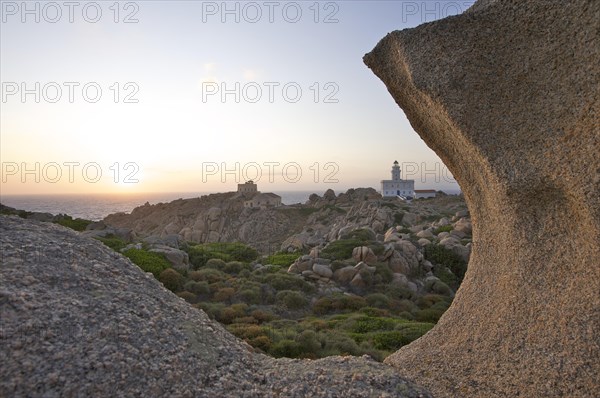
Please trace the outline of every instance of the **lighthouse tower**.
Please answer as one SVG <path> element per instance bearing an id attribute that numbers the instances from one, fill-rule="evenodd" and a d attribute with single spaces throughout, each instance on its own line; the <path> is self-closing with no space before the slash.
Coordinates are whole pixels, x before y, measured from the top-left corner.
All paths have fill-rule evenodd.
<path id="1" fill-rule="evenodd" d="M 398 161 L 394 161 L 392 168 L 391 174 L 393 182 L 394 181 L 399 181 L 401 180 L 400 175 L 401 177 L 401 170 Z"/>
<path id="2" fill-rule="evenodd" d="M 414 187 L 414 180 L 401 180 L 401 170 L 398 161 L 394 161 L 391 172 L 391 180 L 381 180 L 381 193 L 383 197 L 398 197 L 404 199 L 411 199 L 415 196 Z"/>

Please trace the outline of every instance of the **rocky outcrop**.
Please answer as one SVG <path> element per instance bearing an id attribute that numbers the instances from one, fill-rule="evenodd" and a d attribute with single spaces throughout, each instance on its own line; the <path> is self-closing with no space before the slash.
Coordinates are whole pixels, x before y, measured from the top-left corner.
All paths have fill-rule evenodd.
<path id="1" fill-rule="evenodd" d="M 362 397 L 383 396 L 406 397 L 432 397 L 426 391 L 400 377 L 394 369 L 365 357 L 331 357 L 320 360 L 277 360 L 253 352 L 251 347 L 234 337 L 221 326 L 166 289 L 151 275 L 146 274 L 124 257 L 95 240 L 60 226 L 0 215 L 0 321 L 0 397 L 32 396 L 60 397 L 64 396 L 233 397 L 316 397 L 341 396 Z"/>
<path id="2" fill-rule="evenodd" d="M 552 1 L 538 0 L 525 1 L 480 1 L 467 13 L 387 35 L 365 59 L 366 64 L 381 78 L 420 136 L 438 154 L 461 185 L 471 213 L 474 245 L 468 271 L 453 303 L 432 332 L 389 357 L 386 361 L 430 388 L 440 397 L 470 397 L 545 396 L 594 397 L 600 389 L 597 377 L 600 372 L 600 266 L 600 132 L 600 2 L 594 0 Z M 468 230 L 468 225 L 460 223 L 460 230 Z"/>

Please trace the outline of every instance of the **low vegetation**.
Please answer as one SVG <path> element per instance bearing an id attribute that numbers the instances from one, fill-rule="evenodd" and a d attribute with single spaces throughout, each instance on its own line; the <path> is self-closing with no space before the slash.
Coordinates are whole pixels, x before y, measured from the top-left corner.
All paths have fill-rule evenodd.
<path id="1" fill-rule="evenodd" d="M 231 333 L 244 340 L 257 350 L 275 357 L 306 358 L 320 358 L 332 355 L 368 355 L 380 361 L 392 352 L 418 338 L 431 329 L 451 302 L 451 292 L 445 290 L 443 282 L 438 288 L 430 286 L 432 293 L 418 298 L 411 292 L 389 284 L 393 275 L 386 264 L 378 264 L 370 286 L 359 295 L 346 293 L 323 294 L 318 291 L 314 284 L 297 275 L 287 273 L 287 268 L 299 254 L 279 253 L 260 258 L 255 250 L 240 243 L 190 244 L 185 249 L 190 257 L 191 269 L 187 272 L 177 272 L 162 255 L 142 249 L 132 248 L 122 252 L 146 272 L 150 272 L 170 290 L 224 325 Z M 357 230 L 338 243 L 330 244 L 323 254 L 338 260 L 351 258 L 352 248 L 362 245 L 374 245 L 373 237 L 366 231 Z M 98 239 L 113 249 L 122 250 L 126 244 L 113 235 Z M 431 253 L 437 260 L 449 254 L 438 250 Z M 332 268 L 344 266 L 343 261 L 333 261 Z"/>

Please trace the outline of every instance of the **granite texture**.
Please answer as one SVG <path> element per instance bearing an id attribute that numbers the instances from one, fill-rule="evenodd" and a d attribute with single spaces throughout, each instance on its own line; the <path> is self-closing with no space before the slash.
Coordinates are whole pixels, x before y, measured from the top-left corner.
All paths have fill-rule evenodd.
<path id="1" fill-rule="evenodd" d="M 600 0 L 479 1 L 464 14 L 388 34 L 363 60 L 384 83 L 421 138 L 439 155 L 461 185 L 471 213 L 474 243 L 468 271 L 452 305 L 432 332 L 387 358 L 386 362 L 427 387 L 438 397 L 600 397 L 600 111 Z"/>

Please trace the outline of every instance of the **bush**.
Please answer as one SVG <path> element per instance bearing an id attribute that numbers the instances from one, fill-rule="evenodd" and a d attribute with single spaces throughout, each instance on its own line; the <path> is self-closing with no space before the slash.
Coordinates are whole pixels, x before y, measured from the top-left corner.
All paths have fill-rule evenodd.
<path id="1" fill-rule="evenodd" d="M 362 316 L 355 321 L 351 331 L 355 333 L 367 333 L 376 331 L 391 330 L 394 328 L 395 322 L 393 319 L 388 318 L 376 317 Z"/>
<path id="2" fill-rule="evenodd" d="M 209 286 L 207 282 L 206 281 L 198 282 L 197 282 L 193 280 L 189 280 L 191 281 L 186 282 L 184 286 L 184 289 L 189 292 L 193 293 L 197 295 L 208 295 L 210 292 Z"/>
<path id="3" fill-rule="evenodd" d="M 188 291 L 184 291 L 177 293 L 177 295 L 185 300 L 190 303 L 194 303 L 196 301 L 197 297 L 196 295 Z"/>
<path id="4" fill-rule="evenodd" d="M 299 334 L 296 339 L 297 342 L 300 346 L 301 350 L 304 354 L 311 353 L 316 354 L 320 350 L 321 346 L 320 342 L 318 341 L 317 336 L 315 332 L 311 330 L 305 330 Z"/>
<path id="5" fill-rule="evenodd" d="M 394 351 L 407 344 L 410 343 L 405 337 L 402 332 L 396 331 L 388 331 L 384 332 L 378 333 L 373 336 L 373 344 L 376 349 L 391 351 Z"/>
<path id="6" fill-rule="evenodd" d="M 284 305 L 287 309 L 292 310 L 297 310 L 305 307 L 308 305 L 308 301 L 303 294 L 296 291 L 284 290 L 277 293 L 276 298 L 277 302 Z"/>
<path id="7" fill-rule="evenodd" d="M 239 292 L 238 295 L 239 299 L 244 302 L 248 304 L 260 304 L 261 298 L 261 296 L 260 289 L 256 288 L 252 288 L 250 289 L 246 289 Z"/>
<path id="8" fill-rule="evenodd" d="M 214 295 L 214 300 L 221 302 L 230 301 L 233 296 L 235 293 L 235 288 L 226 287 L 218 290 Z"/>
<path id="9" fill-rule="evenodd" d="M 452 225 L 444 225 L 446 226 L 441 226 L 435 229 L 433 233 L 436 235 L 437 235 L 442 232 L 451 232 L 453 229 Z"/>
<path id="10" fill-rule="evenodd" d="M 247 265 L 241 262 L 237 261 L 231 261 L 227 263 L 226 263 L 223 269 L 225 273 L 235 275 L 239 274 L 242 270 L 250 268 Z"/>
<path id="11" fill-rule="evenodd" d="M 223 259 L 226 261 L 234 260 L 244 262 L 250 262 L 258 258 L 258 252 L 253 248 L 241 243 L 218 243 L 208 243 L 201 246 L 209 253 L 213 253 L 217 255 L 211 258 L 221 258 L 225 256 L 230 258 L 227 260 Z"/>
<path id="12" fill-rule="evenodd" d="M 211 258 L 206 261 L 205 267 L 208 268 L 219 270 L 223 270 L 225 268 L 226 264 L 224 260 L 216 258 Z"/>
<path id="13" fill-rule="evenodd" d="M 462 280 L 467 268 L 467 263 L 458 255 L 451 250 L 444 247 L 445 246 L 431 244 L 424 247 L 424 254 L 425 258 L 435 264 L 440 264 L 448 267 L 457 278 L 459 285 Z M 459 286 L 455 286 L 456 289 Z"/>
<path id="14" fill-rule="evenodd" d="M 227 307 L 222 303 L 218 303 L 202 302 L 197 304 L 193 306 L 202 310 L 212 319 L 219 319 L 219 316 L 222 310 Z"/>
<path id="15" fill-rule="evenodd" d="M 168 289 L 174 292 L 181 290 L 182 285 L 184 280 L 183 276 L 173 269 L 169 268 L 161 272 L 158 278 L 163 285 Z"/>
<path id="16" fill-rule="evenodd" d="M 127 244 L 125 241 L 119 238 L 112 234 L 109 234 L 104 237 L 96 237 L 96 239 L 100 241 L 110 248 L 118 252 L 120 252 Z"/>
<path id="17" fill-rule="evenodd" d="M 248 342 L 252 347 L 257 348 L 264 352 L 268 352 L 271 347 L 272 342 L 268 336 L 262 335 L 254 338 L 248 341 Z"/>
<path id="18" fill-rule="evenodd" d="M 376 269 L 375 274 L 376 275 L 380 276 L 381 280 L 381 282 L 386 284 L 390 283 L 393 279 L 393 273 L 390 269 L 388 265 L 384 263 L 376 263 L 375 265 Z"/>
<path id="19" fill-rule="evenodd" d="M 433 281 L 431 280 L 426 283 L 425 288 L 425 289 L 434 293 L 446 296 L 452 296 L 453 292 L 451 288 L 446 284 L 440 280 L 435 280 Z"/>
<path id="20" fill-rule="evenodd" d="M 373 307 L 386 309 L 389 308 L 390 304 L 390 299 L 385 295 L 381 293 L 374 293 L 366 296 L 366 300 L 369 306 Z"/>
<path id="21" fill-rule="evenodd" d="M 254 318 L 260 323 L 268 322 L 274 319 L 275 317 L 272 313 L 257 309 L 257 310 L 252 311 L 250 315 Z"/>
<path id="22" fill-rule="evenodd" d="M 58 215 L 54 223 L 70 228 L 76 231 L 85 231 L 88 225 L 92 223 L 92 221 L 79 218 L 74 219 L 68 215 Z"/>
<path id="23" fill-rule="evenodd" d="M 284 339 L 272 345 L 269 351 L 271 355 L 277 358 L 284 357 L 292 358 L 296 358 L 301 355 L 302 351 L 300 344 L 292 340 Z"/>
<path id="24" fill-rule="evenodd" d="M 288 267 L 298 258 L 298 254 L 282 253 L 275 253 L 275 254 L 268 256 L 266 262 L 268 264 L 278 265 Z"/>
<path id="25" fill-rule="evenodd" d="M 436 323 L 443 314 L 444 310 L 430 308 L 428 309 L 424 309 L 419 311 L 415 313 L 415 319 L 418 321 L 423 322 L 427 322 Z"/>
<path id="26" fill-rule="evenodd" d="M 323 351 L 328 355 L 357 355 L 360 351 L 358 346 L 355 341 L 347 336 L 333 333 L 327 333 L 327 334 L 323 342 L 322 341 Z"/>
<path id="27" fill-rule="evenodd" d="M 162 254 L 151 252 L 141 249 L 132 248 L 122 253 L 126 256 L 135 264 L 141 268 L 144 272 L 150 272 L 158 279 L 161 272 L 170 267 L 170 263 L 165 258 Z"/>
<path id="28" fill-rule="evenodd" d="M 209 284 L 221 282 L 227 279 L 227 275 L 222 272 L 218 270 L 209 268 L 199 270 L 190 272 L 189 275 L 190 278 L 195 281 L 205 281 L 209 283 Z"/>
<path id="29" fill-rule="evenodd" d="M 319 315 L 324 315 L 331 312 L 334 309 L 333 300 L 327 297 L 321 297 L 314 302 L 312 306 L 312 310 L 314 314 Z"/>
<path id="30" fill-rule="evenodd" d="M 352 252 L 355 247 L 362 246 L 366 242 L 356 239 L 343 239 L 331 242 L 321 251 L 321 256 L 328 259 L 335 260 L 342 260 L 347 259 L 352 257 Z"/>
<path id="31" fill-rule="evenodd" d="M 264 282 L 279 291 L 284 290 L 303 290 L 308 292 L 314 290 L 314 286 L 312 284 L 308 283 L 302 278 L 300 276 L 283 273 L 276 273 L 272 274 L 265 275 Z"/>
<path id="32" fill-rule="evenodd" d="M 246 315 L 247 305 L 243 304 L 235 304 L 228 307 L 223 307 L 217 315 L 217 320 L 222 323 L 227 324 L 232 323 L 235 319 L 244 317 Z"/>

